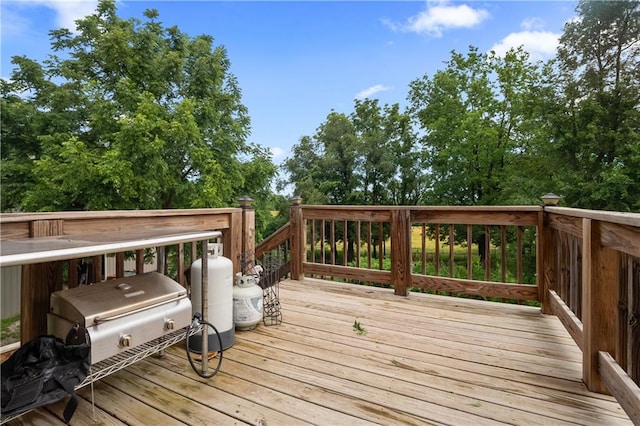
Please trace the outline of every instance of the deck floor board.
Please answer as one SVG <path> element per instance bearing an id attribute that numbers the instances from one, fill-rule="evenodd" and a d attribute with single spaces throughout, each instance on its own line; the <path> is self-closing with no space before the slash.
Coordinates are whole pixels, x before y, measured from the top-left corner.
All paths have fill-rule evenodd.
<path id="1" fill-rule="evenodd" d="M 398 297 L 387 289 L 331 283 L 307 278 L 304 283 L 286 280 L 279 285 L 283 322 L 280 326 L 259 325 L 255 330 L 236 332 L 236 343 L 225 351 L 221 371 L 211 379 L 201 379 L 191 370 L 181 344 L 168 349 L 162 358 L 150 357 L 95 383 L 95 422 L 89 386 L 79 390 L 80 406 L 70 424 L 135 425 L 206 425 L 217 424 L 289 425 L 304 424 L 331 425 L 383 424 L 392 425 L 534 425 L 632 425 L 630 420 L 613 397 L 589 392 L 581 381 L 581 352 L 557 318 L 541 314 L 539 308 L 412 293 L 409 297 Z M 59 425 L 65 401 L 33 411 L 13 421 L 10 425 Z M 352 327 L 356 319 L 367 332 L 359 334 Z"/>

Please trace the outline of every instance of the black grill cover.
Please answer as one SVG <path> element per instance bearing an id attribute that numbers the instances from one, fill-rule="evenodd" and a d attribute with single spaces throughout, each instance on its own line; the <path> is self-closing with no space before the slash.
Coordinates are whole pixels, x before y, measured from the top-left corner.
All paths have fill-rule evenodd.
<path id="1" fill-rule="evenodd" d="M 64 420 L 68 423 L 77 407 L 77 399 L 74 388 L 86 378 L 90 365 L 90 344 L 68 345 L 60 339 L 53 336 L 41 336 L 31 340 L 22 346 L 1 364 L 1 397 L 2 417 L 23 413 L 34 408 L 50 404 L 59 401 L 67 395 L 72 395 L 64 411 Z"/>

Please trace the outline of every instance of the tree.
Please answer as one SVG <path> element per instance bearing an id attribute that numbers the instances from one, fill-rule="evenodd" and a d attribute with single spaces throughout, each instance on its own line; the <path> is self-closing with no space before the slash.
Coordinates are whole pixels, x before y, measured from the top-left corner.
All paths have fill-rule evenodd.
<path id="1" fill-rule="evenodd" d="M 361 203 L 372 205 L 398 205 L 417 204 L 424 189 L 425 176 L 421 153 L 416 144 L 416 136 L 413 130 L 409 114 L 401 111 L 399 104 L 385 105 L 381 108 L 375 99 L 355 100 L 354 112 L 349 116 L 355 130 L 358 143 L 360 161 L 357 162 L 359 168 Z"/>
<path id="2" fill-rule="evenodd" d="M 556 162 L 558 189 L 568 205 L 576 207 L 625 211 L 640 211 L 640 1 L 589 1 L 581 0 L 577 7 L 578 19 L 565 24 L 554 69 L 552 84 L 557 89 L 553 92 L 555 108 L 547 116 L 552 124 L 548 150 Z"/>
<path id="3" fill-rule="evenodd" d="M 115 1 L 102 0 L 94 14 L 77 21 L 77 33 L 62 28 L 51 32 L 53 54 L 41 64 L 25 57 L 13 57 L 15 68 L 11 82 L 2 82 L 3 145 L 2 160 L 3 199 L 3 209 L 49 210 L 216 207 L 234 204 L 238 195 L 263 196 L 276 170 L 267 151 L 246 143 L 250 121 L 224 47 L 213 45 L 213 38 L 207 35 L 190 37 L 175 27 L 163 28 L 156 10 L 146 10 L 144 23 L 137 19 L 123 20 L 117 16 Z"/>
<path id="4" fill-rule="evenodd" d="M 320 170 L 324 177 L 319 186 L 320 191 L 327 195 L 329 204 L 357 204 L 357 190 L 359 183 L 358 171 L 360 159 L 360 148 L 353 123 L 345 114 L 332 111 L 327 117 L 327 121 L 320 125 L 315 137 L 323 147 L 324 155 L 320 164 Z"/>
<path id="5" fill-rule="evenodd" d="M 538 85 L 539 73 L 536 65 L 529 62 L 528 54 L 521 49 L 511 50 L 502 58 L 492 52 L 488 54 L 479 53 L 476 47 L 470 47 L 468 54 L 464 55 L 454 52 L 445 70 L 436 72 L 432 78 L 425 76 L 410 83 L 411 111 L 422 133 L 422 143 L 432 181 L 431 190 L 423 201 L 459 205 L 489 205 L 503 203 L 510 196 L 504 189 L 518 172 L 511 167 L 517 157 L 525 153 L 523 148 L 531 137 L 525 124 L 528 119 L 527 105 L 531 87 Z"/>
<path id="6" fill-rule="evenodd" d="M 360 193 L 358 204 L 373 205 L 384 205 L 389 204 L 390 196 L 388 185 L 392 178 L 395 167 L 391 153 L 390 139 L 387 137 L 383 115 L 377 100 L 366 99 L 355 101 L 354 111 L 349 118 L 354 127 L 355 135 L 358 141 L 358 150 L 357 155 L 360 159 L 357 163 L 359 181 L 357 185 Z"/>
<path id="7" fill-rule="evenodd" d="M 322 169 L 322 158 L 324 149 L 321 145 L 315 138 L 308 136 L 304 136 L 300 138 L 299 143 L 293 146 L 292 151 L 293 155 L 284 161 L 282 167 L 288 176 L 287 180 L 283 179 L 279 182 L 279 188 L 282 192 L 288 185 L 293 185 L 293 193 L 302 197 L 306 204 L 326 204 L 328 201 L 326 194 L 322 193 L 319 186 L 323 178 Z"/>
<path id="8" fill-rule="evenodd" d="M 384 107 L 385 137 L 389 142 L 389 150 L 394 168 L 393 175 L 388 184 L 391 205 L 417 205 L 422 198 L 422 194 L 427 190 L 430 178 L 427 173 L 426 158 L 417 141 L 417 136 L 413 128 L 410 113 L 400 111 L 398 103 Z"/>

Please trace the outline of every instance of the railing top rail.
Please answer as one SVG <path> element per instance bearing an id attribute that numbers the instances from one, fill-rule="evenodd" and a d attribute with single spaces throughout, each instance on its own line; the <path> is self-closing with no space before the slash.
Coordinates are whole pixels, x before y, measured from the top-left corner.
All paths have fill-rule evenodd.
<path id="1" fill-rule="evenodd" d="M 380 211 L 399 210 L 404 210 L 408 209 L 416 211 L 448 211 L 471 212 L 512 212 L 516 211 L 537 212 L 542 210 L 542 206 L 379 206 L 357 205 L 310 205 L 306 204 L 299 206 L 304 209 L 313 210 L 343 210 L 347 211 L 352 210 Z"/>
<path id="2" fill-rule="evenodd" d="M 271 250 L 288 240 L 289 234 L 290 222 L 287 222 L 276 231 L 268 237 L 255 246 L 255 256 L 257 257 L 262 256 L 262 254 Z"/>
<path id="3" fill-rule="evenodd" d="M 585 218 L 609 222 L 623 225 L 627 225 L 636 227 L 640 227 L 640 213 L 631 213 L 607 211 L 603 211 L 582 209 L 561 207 L 545 207 L 545 208 L 545 212 L 581 218 Z"/>
<path id="4" fill-rule="evenodd" d="M 241 211 L 241 208 L 201 208 L 199 209 L 165 209 L 143 210 L 118 210 L 96 211 L 80 211 L 46 212 L 14 213 L 4 213 L 0 214 L 0 222 L 7 223 L 41 220 L 60 219 L 68 220 L 77 219 L 96 219 L 103 218 L 107 219 L 114 218 L 145 217 L 172 216 L 182 216 L 205 215 L 226 214 Z"/>

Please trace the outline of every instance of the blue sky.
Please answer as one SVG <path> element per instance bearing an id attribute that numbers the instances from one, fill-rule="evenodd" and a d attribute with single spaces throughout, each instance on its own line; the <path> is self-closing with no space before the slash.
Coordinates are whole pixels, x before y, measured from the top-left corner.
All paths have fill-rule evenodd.
<path id="1" fill-rule="evenodd" d="M 149 8 L 157 9 L 164 26 L 176 25 L 188 35 L 208 34 L 214 37 L 216 45 L 224 45 L 231 61 L 231 71 L 237 78 L 252 121 L 250 141 L 271 149 L 274 162 L 279 164 L 290 154 L 291 148 L 303 135 L 312 135 L 332 110 L 350 114 L 355 98 L 378 98 L 381 104 L 406 103 L 409 82 L 426 74 L 432 76 L 449 59 L 452 49 L 465 54 L 471 44 L 484 52 L 493 49 L 501 53 L 513 46 L 523 45 L 535 59 L 547 59 L 553 56 L 564 24 L 575 16 L 576 1 L 279 1 L 126 1 L 118 1 L 118 14 L 125 19 L 131 17 L 142 18 L 142 12 Z M 24 55 L 40 61 L 50 53 L 49 31 L 61 27 L 74 28 L 74 20 L 95 10 L 96 1 L 34 0 L 1 0 L 1 77 L 9 78 L 12 70 L 11 55 Z"/>

